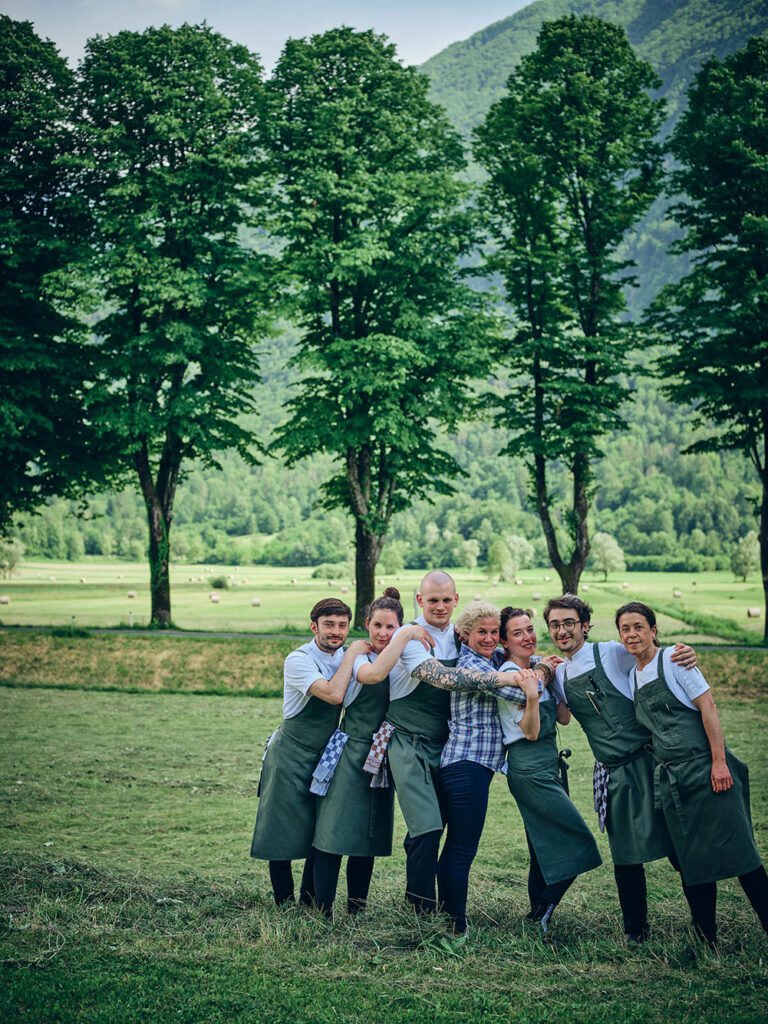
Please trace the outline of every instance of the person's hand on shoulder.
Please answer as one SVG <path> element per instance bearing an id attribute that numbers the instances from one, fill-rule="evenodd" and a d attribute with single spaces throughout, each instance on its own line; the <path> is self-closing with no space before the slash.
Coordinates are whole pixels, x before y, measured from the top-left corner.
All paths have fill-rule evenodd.
<path id="1" fill-rule="evenodd" d="M 422 643 L 425 648 L 431 653 L 434 648 L 436 642 L 426 628 L 418 624 L 411 624 L 403 628 L 403 633 L 407 634 L 408 640 L 415 640 Z"/>

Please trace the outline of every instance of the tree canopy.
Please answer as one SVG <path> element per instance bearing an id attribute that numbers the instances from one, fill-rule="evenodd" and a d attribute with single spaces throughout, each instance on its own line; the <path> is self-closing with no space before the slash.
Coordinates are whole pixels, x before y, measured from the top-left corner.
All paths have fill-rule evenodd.
<path id="1" fill-rule="evenodd" d="M 601 438 L 621 423 L 619 410 L 627 389 L 619 380 L 631 342 L 626 325 L 618 318 L 625 305 L 622 290 L 630 264 L 616 255 L 625 235 L 650 204 L 661 186 L 661 151 L 656 139 L 664 106 L 648 94 L 659 82 L 650 66 L 635 56 L 622 28 L 593 18 L 569 16 L 543 25 L 536 48 L 508 78 L 508 94 L 496 103 L 476 135 L 475 155 L 491 176 L 483 189 L 483 204 L 495 248 L 487 264 L 503 276 L 506 296 L 514 314 L 512 334 L 499 356 L 512 371 L 496 422 L 511 432 L 506 454 L 523 454 L 530 469 L 533 490 L 551 561 L 566 590 L 575 592 L 589 552 L 587 515 L 594 486 L 594 463 L 600 454 Z M 554 462 L 565 464 L 572 479 L 572 497 L 562 513 L 554 506 L 549 478 Z"/>
<path id="2" fill-rule="evenodd" d="M 768 40 L 754 37 L 745 48 L 722 61 L 712 57 L 697 75 L 689 92 L 689 104 L 672 137 L 669 148 L 681 166 L 672 174 L 671 190 L 682 197 L 674 206 L 675 217 L 686 232 L 676 248 L 693 256 L 691 271 L 678 283 L 666 286 L 652 310 L 650 319 L 660 338 L 670 346 L 658 362 L 667 393 L 679 402 L 693 404 L 705 434 L 687 448 L 691 451 L 738 450 L 749 456 L 761 484 L 760 525 L 761 565 L 768 613 L 768 471 L 765 446 L 768 439 L 768 121 Z"/>
<path id="3" fill-rule="evenodd" d="M 88 457 L 82 402 L 83 378 L 88 366 L 87 354 L 79 347 L 82 331 L 72 305 L 71 273 L 78 261 L 89 225 L 86 207 L 77 193 L 77 180 L 71 165 L 73 139 L 70 126 L 73 79 L 65 62 L 51 42 L 39 39 L 31 24 L 0 15 L 0 254 L 0 352 L 4 383 L 0 396 L 0 450 L 3 468 L 0 474 L 0 533 L 8 532 L 13 514 L 34 508 L 53 494 L 74 494 L 101 471 L 98 460 Z"/>
<path id="4" fill-rule="evenodd" d="M 305 371 L 296 395 L 289 401 L 290 419 L 277 431 L 277 445 L 292 463 L 321 450 L 334 455 L 337 473 L 320 488 L 323 505 L 349 510 L 356 524 L 357 624 L 361 626 L 365 607 L 373 599 L 374 571 L 392 515 L 431 491 L 445 492 L 459 465 L 435 442 L 438 428 L 455 425 L 465 408 L 469 383 L 484 367 L 479 296 L 462 281 L 457 263 L 473 246 L 472 220 L 463 206 L 467 191 L 456 175 L 465 166 L 460 142 L 441 110 L 427 100 L 428 80 L 397 62 L 394 47 L 381 36 L 342 27 L 308 39 L 289 40 L 267 86 L 270 116 L 263 121 L 265 146 L 277 181 L 272 227 L 284 241 L 280 263 L 293 284 L 294 312 L 302 331 L 297 364 Z"/>
<path id="5" fill-rule="evenodd" d="M 253 432 L 240 425 L 240 414 L 256 409 L 251 390 L 258 377 L 256 343 L 267 303 L 265 268 L 268 257 L 241 243 L 240 228 L 256 221 L 264 183 L 256 135 L 262 99 L 261 69 L 256 56 L 204 26 L 183 25 L 90 39 L 79 71 L 80 149 L 95 223 L 90 268 L 101 301 L 93 328 L 94 380 L 88 396 L 88 414 L 119 479 L 137 473 L 148 515 L 153 622 L 169 622 L 168 538 L 177 483 L 186 458 L 216 465 L 218 450 L 231 448 L 250 461 L 259 445 Z"/>

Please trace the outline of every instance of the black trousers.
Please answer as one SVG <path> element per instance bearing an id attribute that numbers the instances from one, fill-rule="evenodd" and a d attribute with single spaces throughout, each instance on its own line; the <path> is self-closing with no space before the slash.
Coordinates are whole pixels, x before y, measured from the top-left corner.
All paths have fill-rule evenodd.
<path id="1" fill-rule="evenodd" d="M 630 865 L 613 865 L 624 922 L 625 933 L 633 938 L 645 938 L 648 934 L 647 887 L 644 866 L 640 864 Z M 697 934 L 710 944 L 714 944 L 717 938 L 716 915 L 717 887 L 715 882 L 689 886 L 681 877 L 682 888 L 690 909 L 693 926 Z M 753 871 L 739 876 L 739 881 L 764 929 L 768 933 L 768 875 L 762 865 Z M 669 860 L 676 871 L 681 871 L 676 857 L 672 856 Z"/>
<path id="2" fill-rule="evenodd" d="M 407 832 L 403 844 L 406 854 L 406 897 L 418 914 L 435 912 L 436 906 L 435 890 L 439 847 L 442 830 L 434 830 L 417 837 L 412 837 Z"/>
<path id="3" fill-rule="evenodd" d="M 275 901 L 278 906 L 294 902 L 295 895 L 291 860 L 269 861 L 269 872 Z M 304 905 L 313 905 L 315 900 L 314 869 L 315 850 L 313 848 L 305 861 L 300 888 L 300 897 L 299 902 Z"/>
<path id="4" fill-rule="evenodd" d="M 328 916 L 332 916 L 342 856 L 321 851 L 314 851 L 314 885 L 316 906 Z M 347 909 L 350 914 L 355 914 L 365 909 L 374 865 L 374 857 L 360 857 L 348 856 L 346 872 L 347 888 Z"/>

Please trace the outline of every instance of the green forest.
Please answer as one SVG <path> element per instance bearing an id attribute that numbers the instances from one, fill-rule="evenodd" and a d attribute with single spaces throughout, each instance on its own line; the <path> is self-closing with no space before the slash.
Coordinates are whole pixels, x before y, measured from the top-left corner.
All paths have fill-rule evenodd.
<path id="1" fill-rule="evenodd" d="M 613 537 L 628 570 L 727 570 L 737 545 L 768 517 L 762 444 L 765 277 L 759 183 L 752 180 L 766 142 L 757 121 L 734 128 L 739 111 L 759 111 L 764 93 L 768 9 L 762 0 L 540 0 L 414 68 L 403 68 L 386 38 L 342 28 L 288 43 L 271 77 L 265 78 L 255 55 L 200 25 L 91 39 L 75 72 L 27 24 L 4 19 L 6 234 L 19 240 L 5 264 L 3 345 L 12 376 L 3 406 L 10 471 L 2 495 L 2 527 L 32 558 L 149 557 L 153 593 L 169 617 L 168 561 L 325 567 L 328 575 L 354 571 L 364 600 L 376 567 L 485 566 L 491 575 L 551 564 L 573 590 L 583 568 L 598 565 L 588 537 Z M 733 214 L 728 192 L 745 132 L 745 209 Z M 725 105 L 727 133 L 705 132 L 712 102 Z M 721 160 L 724 188 L 696 191 Z M 730 398 L 742 383 L 754 400 Z M 733 288 L 750 281 L 738 305 Z"/>

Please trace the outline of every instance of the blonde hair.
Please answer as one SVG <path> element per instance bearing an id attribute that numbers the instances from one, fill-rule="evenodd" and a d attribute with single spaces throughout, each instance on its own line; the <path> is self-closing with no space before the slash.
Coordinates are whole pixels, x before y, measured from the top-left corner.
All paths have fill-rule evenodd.
<path id="1" fill-rule="evenodd" d="M 455 628 L 462 637 L 467 637 L 479 621 L 485 618 L 493 618 L 500 623 L 500 610 L 489 601 L 479 600 L 470 603 L 464 608 L 455 623 Z"/>

